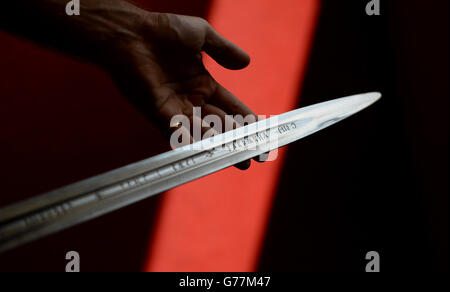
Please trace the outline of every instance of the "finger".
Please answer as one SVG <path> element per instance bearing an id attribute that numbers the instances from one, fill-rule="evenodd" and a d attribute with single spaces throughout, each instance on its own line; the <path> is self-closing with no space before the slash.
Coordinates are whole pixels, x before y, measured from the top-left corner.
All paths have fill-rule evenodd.
<path id="1" fill-rule="evenodd" d="M 220 118 L 221 124 L 220 128 L 218 125 L 214 125 L 214 128 L 224 134 L 225 130 L 226 112 L 219 108 L 213 105 L 209 104 L 204 104 L 203 107 L 203 109 L 206 115 L 213 115 L 218 117 L 219 118 Z"/>
<path id="2" fill-rule="evenodd" d="M 199 135 L 193 135 L 194 123 L 198 124 L 197 126 L 201 128 L 201 117 L 198 119 L 194 119 L 193 106 L 189 101 L 184 100 L 184 101 L 176 96 L 175 92 L 170 91 L 168 92 L 157 92 L 162 95 L 163 93 L 167 96 L 164 98 L 159 98 L 163 101 L 157 105 L 156 114 L 154 118 L 156 124 L 168 141 L 169 139 L 172 145 L 172 139 L 176 139 L 182 134 L 184 138 L 189 134 L 189 144 L 195 143 L 194 137 Z M 176 132 L 176 137 L 172 136 Z M 196 140 L 199 140 L 198 136 Z"/>
<path id="3" fill-rule="evenodd" d="M 204 51 L 210 56 L 218 63 L 224 67 L 233 70 L 242 69 L 248 66 L 250 62 L 250 58 L 248 54 L 243 50 L 233 43 L 219 34 L 213 27 L 208 24 L 206 34 L 205 42 L 203 48 Z"/>
<path id="4" fill-rule="evenodd" d="M 224 110 L 234 115 L 241 115 L 244 119 L 246 121 L 250 120 L 251 122 L 255 122 L 259 120 L 255 113 L 230 92 L 219 84 L 217 89 L 211 100 L 211 102 L 219 107 Z M 268 157 L 268 153 L 264 153 L 253 158 L 256 162 L 263 162 L 267 161 Z M 249 116 L 254 116 L 254 120 L 245 118 Z M 238 127 L 245 126 L 240 124 L 236 122 Z"/>
<path id="5" fill-rule="evenodd" d="M 256 116 L 252 110 L 248 107 L 229 91 L 219 84 L 218 84 L 216 90 L 212 96 L 209 102 L 213 105 L 218 107 L 229 114 L 234 115 L 241 115 L 244 117 L 251 115 Z"/>
<path id="6" fill-rule="evenodd" d="M 234 166 L 240 170 L 246 170 L 250 168 L 251 164 L 251 160 L 247 160 L 242 162 L 241 162 L 235 165 Z"/>
<path id="7" fill-rule="evenodd" d="M 203 108 L 208 115 L 214 115 L 218 116 L 221 120 L 222 122 L 222 126 L 221 133 L 223 133 L 226 129 L 225 125 L 226 115 L 227 115 L 224 111 L 217 107 L 209 104 L 205 104 Z M 250 160 L 246 160 L 235 165 L 235 167 L 241 170 L 246 170 L 251 166 L 251 162 Z M 219 130 L 217 126 L 215 130 Z M 235 124 L 239 124 L 236 121 Z"/>

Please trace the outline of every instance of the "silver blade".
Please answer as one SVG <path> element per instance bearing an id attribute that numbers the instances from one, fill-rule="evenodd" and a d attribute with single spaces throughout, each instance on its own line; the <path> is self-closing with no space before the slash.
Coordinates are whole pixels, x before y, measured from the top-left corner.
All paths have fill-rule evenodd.
<path id="1" fill-rule="evenodd" d="M 288 144 L 334 124 L 369 106 L 381 97 L 381 93 L 368 93 L 341 98 L 291 111 L 181 148 L 108 172 L 13 205 L 0 210 L 0 252 L 4 251 L 102 215 L 183 184 Z"/>

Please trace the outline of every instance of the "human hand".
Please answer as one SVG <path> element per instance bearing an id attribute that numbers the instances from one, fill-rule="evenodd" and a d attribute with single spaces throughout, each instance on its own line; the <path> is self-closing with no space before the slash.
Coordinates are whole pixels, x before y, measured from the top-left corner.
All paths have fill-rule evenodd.
<path id="1" fill-rule="evenodd" d="M 241 115 L 245 117 L 254 114 L 248 107 L 216 81 L 205 68 L 201 58 L 204 51 L 224 67 L 232 70 L 245 68 L 250 62 L 249 56 L 241 49 L 220 35 L 202 18 L 161 13 L 147 13 L 136 30 L 136 37 L 132 39 L 118 39 L 113 51 L 116 57 L 107 66 L 120 90 L 164 133 L 170 133 L 170 119 L 176 115 L 185 115 L 193 121 L 193 107 L 201 107 L 203 116 L 213 114 L 221 117 L 225 126 L 225 115 Z M 236 166 L 241 169 L 247 169 L 250 165 L 250 160 Z M 208 131 L 209 127 L 203 127 L 203 132 Z"/>
<path id="2" fill-rule="evenodd" d="M 221 117 L 223 127 L 229 129 L 225 115 L 248 117 L 256 118 L 250 109 L 216 81 L 205 68 L 202 59 L 202 52 L 206 53 L 224 67 L 230 69 L 242 69 L 249 64 L 250 58 L 243 50 L 217 33 L 206 21 L 201 18 L 171 14 L 148 12 L 124 0 L 81 0 L 80 15 L 70 16 L 65 14 L 67 0 L 29 0 L 27 1 L 6 1 L 0 13 L 0 28 L 15 34 L 34 40 L 42 45 L 56 49 L 66 54 L 97 64 L 110 73 L 115 83 L 124 95 L 150 120 L 164 133 L 170 133 L 170 119 L 177 115 L 185 115 L 193 121 L 193 107 L 200 107 L 204 116 L 213 114 Z M 250 167 L 250 161 L 242 163 L 237 167 L 244 169 Z M 203 132 L 211 132 L 208 127 L 202 127 Z"/>

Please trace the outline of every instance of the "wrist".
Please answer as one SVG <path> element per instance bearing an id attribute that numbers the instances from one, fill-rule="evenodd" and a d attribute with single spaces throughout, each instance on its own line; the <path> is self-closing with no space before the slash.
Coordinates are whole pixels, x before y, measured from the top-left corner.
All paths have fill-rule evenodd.
<path id="1" fill-rule="evenodd" d="M 71 34 L 80 43 L 74 44 L 84 48 L 85 54 L 80 55 L 94 63 L 107 66 L 106 62 L 111 62 L 110 58 L 116 59 L 120 58 L 120 54 L 126 53 L 126 49 L 133 44 L 138 42 L 142 42 L 143 37 L 141 33 L 141 28 L 143 24 L 149 17 L 150 13 L 128 2 L 121 0 L 107 0 L 103 1 L 81 2 L 81 15 L 67 18 L 65 22 L 69 38 Z"/>

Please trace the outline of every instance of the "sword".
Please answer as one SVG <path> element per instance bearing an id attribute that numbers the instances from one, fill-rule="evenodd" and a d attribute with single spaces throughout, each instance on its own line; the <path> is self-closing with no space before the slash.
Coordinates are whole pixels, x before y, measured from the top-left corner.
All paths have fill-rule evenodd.
<path id="1" fill-rule="evenodd" d="M 70 185 L 0 209 L 0 253 L 97 217 L 194 180 L 286 145 L 321 130 L 346 118 L 373 104 L 381 97 L 380 93 L 374 92 L 336 99 L 302 108 L 263 120 L 150 158 Z"/>

